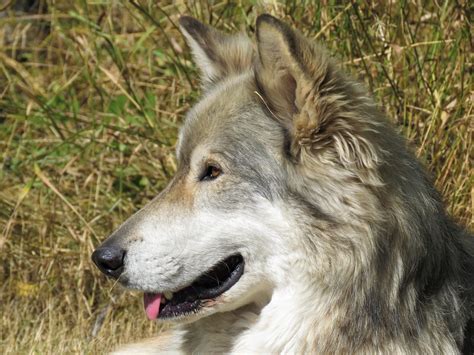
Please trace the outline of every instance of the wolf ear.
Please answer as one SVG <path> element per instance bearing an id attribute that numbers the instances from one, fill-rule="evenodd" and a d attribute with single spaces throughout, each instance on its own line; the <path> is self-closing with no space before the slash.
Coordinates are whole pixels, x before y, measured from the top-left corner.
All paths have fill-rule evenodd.
<path id="1" fill-rule="evenodd" d="M 267 107 L 276 118 L 281 121 L 289 133 L 291 144 L 291 154 L 296 161 L 300 160 L 302 152 L 310 153 L 330 147 L 337 155 L 341 163 L 358 167 L 370 165 L 377 161 L 374 149 L 367 138 L 367 125 L 373 124 L 364 120 L 371 108 L 364 93 L 338 70 L 323 50 L 279 20 L 269 15 L 260 15 L 257 20 L 257 40 L 258 58 L 255 68 L 255 72 L 258 89 Z"/>
<path id="2" fill-rule="evenodd" d="M 182 16 L 179 20 L 180 28 L 192 52 L 195 63 L 200 68 L 202 82 L 204 89 L 207 89 L 227 75 L 236 74 L 251 69 L 254 53 L 251 41 L 243 34 L 228 35 L 208 26 L 189 16 Z"/>
<path id="3" fill-rule="evenodd" d="M 258 58 L 256 69 L 257 82 L 276 113 L 283 118 L 290 118 L 302 108 L 304 96 L 311 90 L 311 82 L 318 80 L 322 80 L 327 71 L 327 63 L 325 58 L 317 55 L 304 37 L 279 20 L 269 15 L 265 14 L 258 17 L 257 22 L 257 36 Z"/>
<path id="4" fill-rule="evenodd" d="M 298 32 L 279 20 L 269 15 L 265 14 L 258 17 L 257 22 L 257 36 L 258 58 L 255 71 L 257 84 L 271 111 L 287 128 L 292 138 L 292 150 L 298 150 L 298 139 L 306 128 L 311 128 L 315 131 L 322 122 L 316 121 L 322 117 L 317 112 L 313 112 L 313 118 L 304 113 L 309 109 L 316 110 L 317 99 L 324 94 L 325 86 L 330 84 L 332 72 L 331 66 L 325 54 L 311 43 Z M 313 120 L 313 122 L 302 122 L 300 115 Z"/>

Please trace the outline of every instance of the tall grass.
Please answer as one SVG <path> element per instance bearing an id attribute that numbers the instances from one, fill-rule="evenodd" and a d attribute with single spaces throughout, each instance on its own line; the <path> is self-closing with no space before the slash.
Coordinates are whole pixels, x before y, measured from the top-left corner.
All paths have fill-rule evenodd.
<path id="1" fill-rule="evenodd" d="M 364 81 L 388 115 L 407 138 L 433 175 L 450 211 L 459 222 L 472 226 L 472 174 L 470 156 L 472 149 L 473 105 L 471 38 L 467 1 L 426 2 L 417 0 L 353 2 L 292 0 L 282 3 L 275 1 L 137 1 L 85 1 L 48 2 L 47 12 L 20 14 L 7 9 L 0 17 L 0 353 L 18 353 L 103 352 L 119 344 L 155 334 L 159 329 L 144 318 L 140 295 L 123 291 L 98 273 L 90 261 L 92 249 L 123 221 L 160 191 L 175 172 L 174 149 L 177 131 L 184 113 L 198 97 L 197 73 L 176 24 L 180 14 L 190 14 L 225 31 L 245 30 L 253 37 L 256 15 L 265 12 L 272 13 L 328 47 L 346 69 Z"/>

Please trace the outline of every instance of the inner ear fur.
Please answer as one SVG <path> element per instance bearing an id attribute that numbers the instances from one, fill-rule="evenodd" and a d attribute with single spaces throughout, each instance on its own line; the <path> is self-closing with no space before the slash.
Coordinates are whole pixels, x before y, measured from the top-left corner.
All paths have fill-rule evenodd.
<path id="1" fill-rule="evenodd" d="M 373 116 L 372 111 L 374 106 L 361 89 L 356 84 L 341 73 L 322 49 L 279 20 L 269 15 L 261 15 L 257 20 L 257 39 L 258 59 L 255 65 L 255 73 L 257 86 L 269 110 L 288 129 L 291 142 L 291 154 L 296 161 L 301 161 L 303 155 L 314 155 L 318 150 L 331 149 L 336 152 L 340 164 L 357 168 L 373 168 L 378 162 L 376 148 L 371 144 L 368 132 L 373 132 L 376 122 L 369 121 L 367 117 Z"/>
<path id="2" fill-rule="evenodd" d="M 207 89 L 228 75 L 238 74 L 251 69 L 255 51 L 249 38 L 244 34 L 226 34 L 204 24 L 192 17 L 186 16 L 182 16 L 179 20 L 180 28 L 188 44 L 192 51 L 193 58 L 201 73 L 201 80 L 204 89 Z"/>

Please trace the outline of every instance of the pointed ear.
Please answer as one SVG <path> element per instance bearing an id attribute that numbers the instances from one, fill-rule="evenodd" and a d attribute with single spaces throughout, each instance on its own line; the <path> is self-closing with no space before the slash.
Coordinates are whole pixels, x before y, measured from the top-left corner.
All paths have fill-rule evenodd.
<path id="1" fill-rule="evenodd" d="M 255 70 L 257 82 L 273 112 L 285 122 L 291 132 L 295 133 L 294 116 L 302 112 L 309 95 L 317 95 L 327 81 L 331 72 L 329 61 L 322 51 L 311 43 L 298 32 L 292 29 L 284 23 L 268 14 L 257 17 L 257 37 L 258 59 Z"/>
<path id="2" fill-rule="evenodd" d="M 204 89 L 207 89 L 226 76 L 243 72 L 252 68 L 252 64 L 254 53 L 251 41 L 243 34 L 227 35 L 188 16 L 182 16 L 179 20 L 180 28 L 188 44 L 191 49 L 194 60 L 201 72 L 201 78 Z"/>
<path id="3" fill-rule="evenodd" d="M 271 104 L 276 113 L 285 118 L 291 118 L 292 115 L 301 110 L 303 96 L 310 90 L 312 82 L 323 80 L 328 68 L 327 59 L 314 50 L 311 45 L 300 33 L 293 30 L 283 22 L 269 15 L 265 14 L 258 17 L 257 22 L 257 44 L 259 61 L 257 62 L 256 77 L 266 97 L 271 98 Z"/>
<path id="4" fill-rule="evenodd" d="M 353 166 L 372 165 L 376 159 L 374 149 L 367 139 L 365 131 L 372 125 L 364 120 L 367 115 L 363 110 L 370 110 L 366 96 L 355 84 L 338 70 L 323 50 L 279 20 L 269 15 L 260 15 L 257 20 L 257 39 L 258 59 L 255 65 L 255 73 L 258 88 L 272 114 L 287 128 L 291 141 L 291 154 L 296 161 L 300 160 L 303 151 L 306 157 L 315 156 L 315 151 L 330 148 L 338 157 L 340 163 Z"/>

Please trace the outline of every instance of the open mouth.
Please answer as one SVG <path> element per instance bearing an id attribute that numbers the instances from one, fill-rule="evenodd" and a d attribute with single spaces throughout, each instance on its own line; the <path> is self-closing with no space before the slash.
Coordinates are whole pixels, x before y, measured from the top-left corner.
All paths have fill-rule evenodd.
<path id="1" fill-rule="evenodd" d="M 152 293 L 144 293 L 144 300 L 145 310 L 149 319 L 153 320 L 158 318 L 163 319 L 183 316 L 191 313 L 195 313 L 208 301 L 215 299 L 235 285 L 242 275 L 244 268 L 244 261 L 242 255 L 238 254 L 229 257 L 215 265 L 212 269 L 208 270 L 199 277 L 190 285 L 176 292 Z"/>

